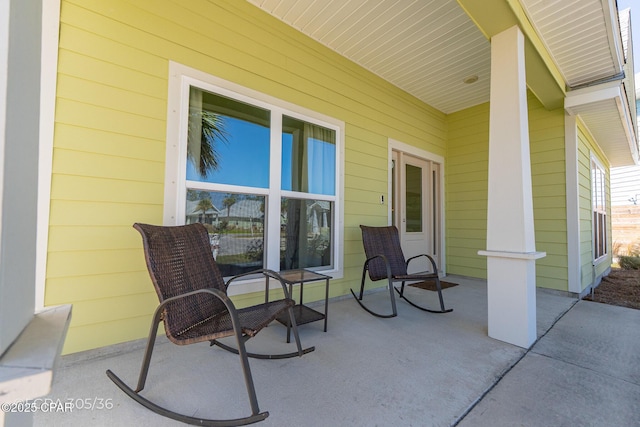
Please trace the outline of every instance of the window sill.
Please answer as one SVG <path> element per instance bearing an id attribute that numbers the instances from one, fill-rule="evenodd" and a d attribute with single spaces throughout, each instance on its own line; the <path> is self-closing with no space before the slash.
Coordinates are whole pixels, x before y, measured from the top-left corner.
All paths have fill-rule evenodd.
<path id="1" fill-rule="evenodd" d="M 597 266 L 603 263 L 603 262 L 610 261 L 611 259 L 609 256 L 609 254 L 606 254 L 592 261 L 592 266 Z"/>
<path id="2" fill-rule="evenodd" d="M 62 306 L 49 307 L 36 314 L 7 351 L 0 358 L 0 403 L 9 403 L 36 398 L 48 394 L 51 388 L 55 365 L 62 348 L 71 317 L 72 305 L 60 305 Z"/>

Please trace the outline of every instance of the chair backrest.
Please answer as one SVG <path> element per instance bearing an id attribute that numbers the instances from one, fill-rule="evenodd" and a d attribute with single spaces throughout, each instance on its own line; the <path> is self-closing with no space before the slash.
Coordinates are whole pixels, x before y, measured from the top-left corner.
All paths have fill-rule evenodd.
<path id="1" fill-rule="evenodd" d="M 172 297 L 204 288 L 216 288 L 226 293 L 226 284 L 213 257 L 207 230 L 203 225 L 198 223 L 182 226 L 157 226 L 137 223 L 133 226 L 142 236 L 147 267 L 160 302 Z M 211 294 L 201 293 L 168 303 L 164 311 L 165 331 L 169 337 L 177 337 L 190 328 L 224 310 L 224 304 Z"/>
<path id="2" fill-rule="evenodd" d="M 394 226 L 380 227 L 373 227 L 360 225 L 362 232 L 363 243 L 367 259 L 379 255 L 384 255 L 390 264 L 392 276 L 407 275 L 406 261 L 401 248 L 398 229 Z M 370 262 L 368 267 L 370 279 L 374 281 L 387 278 L 387 271 L 384 262 L 379 258 Z"/>

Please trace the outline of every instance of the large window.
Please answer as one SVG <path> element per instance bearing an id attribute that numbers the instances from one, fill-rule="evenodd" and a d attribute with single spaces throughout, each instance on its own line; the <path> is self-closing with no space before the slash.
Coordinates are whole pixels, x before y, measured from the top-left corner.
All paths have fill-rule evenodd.
<path id="1" fill-rule="evenodd" d="M 606 187 L 606 175 L 603 167 L 592 157 L 591 164 L 592 205 L 593 231 L 593 257 L 595 261 L 607 254 L 607 236 Z"/>
<path id="2" fill-rule="evenodd" d="M 340 123 L 306 111 L 301 113 L 294 108 L 283 108 L 276 102 L 265 102 L 266 96 L 251 97 L 224 87 L 189 78 L 182 78 L 180 86 L 180 112 L 177 116 L 180 123 L 175 130 L 180 142 L 176 164 L 173 168 L 168 165 L 168 174 L 173 170 L 177 177 L 175 188 L 175 207 L 165 210 L 165 223 L 204 223 L 208 230 L 213 254 L 224 275 L 228 276 L 264 267 L 280 271 L 301 268 L 320 270 L 334 270 L 338 269 L 340 200 L 339 193 L 340 150 L 342 127 Z M 167 152 L 167 162 L 171 162 L 171 146 Z"/>

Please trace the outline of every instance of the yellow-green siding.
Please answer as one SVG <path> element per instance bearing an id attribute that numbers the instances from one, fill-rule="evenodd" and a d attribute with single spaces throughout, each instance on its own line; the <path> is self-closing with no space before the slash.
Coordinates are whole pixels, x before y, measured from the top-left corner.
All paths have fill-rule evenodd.
<path id="1" fill-rule="evenodd" d="M 489 104 L 483 104 L 448 116 L 449 134 L 445 165 L 446 241 L 447 250 L 446 255 L 447 273 L 482 278 L 486 278 L 486 258 L 477 254 L 478 250 L 486 249 L 487 221 L 489 110 Z"/>
<path id="2" fill-rule="evenodd" d="M 566 209 L 566 175 L 564 113 L 563 109 L 547 111 L 535 97 L 529 96 L 528 103 L 532 184 L 536 246 L 537 251 L 546 252 L 546 257 L 536 260 L 536 282 L 537 286 L 565 291 L 568 291 L 568 257 Z"/>
<path id="3" fill-rule="evenodd" d="M 132 227 L 133 222 L 163 223 L 169 68 L 170 60 L 345 122 L 343 278 L 331 281 L 331 296 L 343 295 L 359 283 L 364 257 L 358 224 L 383 225 L 388 223 L 388 206 L 379 204 L 380 196 L 388 192 L 389 138 L 444 157 L 445 193 L 446 272 L 485 279 L 487 259 L 476 252 L 486 248 L 489 104 L 483 104 L 446 116 L 244 1 L 230 0 L 62 0 L 51 201 L 45 305 L 74 303 L 74 313 L 64 351 L 69 353 L 144 337 L 156 300 L 144 263 L 140 237 Z M 562 290 L 568 288 L 564 113 L 561 109 L 548 111 L 529 93 L 529 120 L 536 247 L 548 255 L 536 263 L 538 286 Z M 591 207 L 589 156 L 594 152 L 605 166 L 609 167 L 597 146 L 580 125 L 579 138 L 580 257 L 583 288 L 609 265 L 591 266 Z M 322 300 L 324 287 L 313 285 L 304 290 L 309 300 Z M 241 306 L 256 302 L 261 296 L 249 294 L 233 298 Z"/>
<path id="4" fill-rule="evenodd" d="M 142 337 L 147 333 L 150 315 L 157 303 L 143 260 L 140 237 L 131 226 L 134 222 L 162 223 L 169 64 L 171 60 L 346 122 L 345 123 L 344 230 L 344 279 L 331 281 L 331 296 L 344 294 L 359 280 L 363 259 L 359 223 L 387 224 L 387 206 L 379 205 L 379 196 L 387 192 L 388 137 L 443 156 L 446 150 L 447 124 L 444 115 L 243 1 L 153 0 L 124 1 L 62 0 L 50 222 L 45 304 L 74 303 L 74 313 L 64 351 L 69 353 Z M 321 288 L 309 287 L 309 298 L 321 299 Z M 237 297 L 239 304 L 249 303 L 253 296 Z"/>
<path id="5" fill-rule="evenodd" d="M 611 218 L 610 195 L 610 181 L 609 164 L 605 157 L 582 122 L 578 120 L 577 132 L 578 138 L 578 177 L 579 223 L 580 280 L 582 291 L 590 286 L 610 268 L 612 259 L 611 252 Z M 596 264 L 593 263 L 593 222 L 591 178 L 591 156 L 595 157 L 605 169 L 606 176 L 605 183 L 607 214 L 607 256 Z"/>
<path id="6" fill-rule="evenodd" d="M 477 255 L 478 250 L 486 249 L 486 240 L 488 168 L 489 104 L 484 104 L 448 116 L 449 132 L 446 163 L 446 203 L 447 273 L 486 278 L 486 257 Z M 531 164 L 536 244 L 536 250 L 547 252 L 547 256 L 536 262 L 537 286 L 563 290 L 568 290 L 564 137 L 564 113 L 561 109 L 550 111 L 546 110 L 535 97 L 529 94 L 528 101 Z"/>

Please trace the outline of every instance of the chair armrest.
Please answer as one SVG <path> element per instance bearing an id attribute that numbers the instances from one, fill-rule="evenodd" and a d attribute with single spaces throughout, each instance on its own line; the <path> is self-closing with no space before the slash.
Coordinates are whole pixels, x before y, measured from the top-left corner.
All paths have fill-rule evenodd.
<path id="1" fill-rule="evenodd" d="M 369 258 L 365 261 L 364 267 L 368 270 L 368 265 L 369 263 L 377 258 L 381 258 L 383 261 L 385 265 L 387 273 L 387 276 L 385 276 L 389 279 L 390 283 L 392 279 L 391 268 L 390 264 L 387 258 L 387 257 L 382 254 L 379 254 Z"/>
<path id="2" fill-rule="evenodd" d="M 214 288 L 204 288 L 182 294 L 163 300 L 156 309 L 154 313 L 154 323 L 159 322 L 164 308 L 168 303 L 187 297 L 202 293 L 208 293 L 218 298 L 225 306 L 229 313 L 232 322 L 232 326 L 237 336 L 240 337 L 242 331 L 237 310 L 231 299 L 223 292 Z"/>
<path id="3" fill-rule="evenodd" d="M 417 258 L 422 257 L 427 257 L 431 264 L 433 269 L 433 274 L 438 274 L 438 270 L 436 264 L 434 260 L 430 255 L 426 254 L 420 254 L 410 258 L 406 261 L 406 265 L 408 269 L 409 263 L 409 262 Z"/>
<path id="4" fill-rule="evenodd" d="M 166 299 L 162 301 L 156 309 L 156 314 L 160 314 L 162 310 L 168 303 L 187 297 L 201 293 L 208 293 L 213 295 L 222 301 L 230 313 L 237 315 L 235 306 L 230 298 L 223 292 L 217 289 L 213 288 L 204 288 L 201 289 L 174 296 Z"/>

